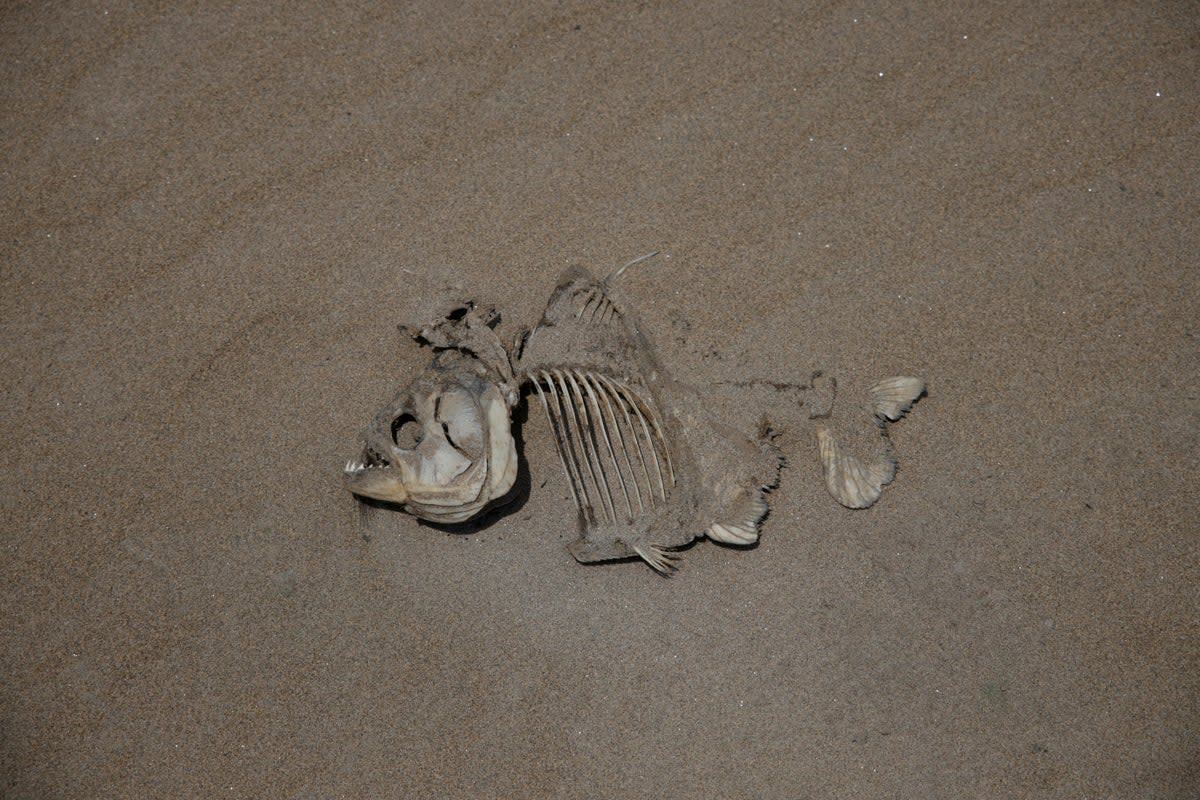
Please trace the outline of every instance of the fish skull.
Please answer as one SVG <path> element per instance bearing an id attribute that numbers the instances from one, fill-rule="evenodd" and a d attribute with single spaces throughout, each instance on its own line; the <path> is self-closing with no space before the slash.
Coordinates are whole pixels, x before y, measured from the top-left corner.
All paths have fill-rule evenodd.
<path id="1" fill-rule="evenodd" d="M 361 462 L 346 465 L 345 488 L 359 496 L 402 505 L 406 511 L 424 520 L 447 524 L 465 521 L 508 494 L 515 481 L 518 461 L 510 424 L 510 408 L 516 393 L 495 380 L 491 371 L 481 362 L 452 351 L 442 352 L 432 365 L 380 412 L 368 427 Z"/>

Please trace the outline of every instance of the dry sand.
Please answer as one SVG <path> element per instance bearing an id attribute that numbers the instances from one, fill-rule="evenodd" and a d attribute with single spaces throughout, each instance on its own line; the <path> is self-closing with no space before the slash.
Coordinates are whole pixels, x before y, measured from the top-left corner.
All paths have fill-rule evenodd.
<path id="1" fill-rule="evenodd" d="M 1198 553 L 1200 150 L 1197 11 L 1194 3 L 988 4 L 480 4 L 467 11 L 430 1 L 392 8 L 54 3 L 5 7 L 2 23 L 3 508 L 2 783 L 4 798 L 997 798 L 1193 798 L 1200 795 L 1200 564 Z M 902 472 L 874 510 L 846 512 L 823 492 L 809 431 L 783 431 L 790 461 L 759 547 L 744 553 L 700 543 L 670 581 L 635 563 L 583 567 L 569 559 L 570 502 L 543 419 L 524 425 L 531 492 L 518 507 L 469 535 L 448 535 L 386 511 L 361 522 L 338 474 L 368 417 L 426 357 L 394 330 L 452 287 L 503 309 L 505 337 L 535 320 L 562 268 L 576 261 L 601 272 L 655 248 L 664 252 L 626 284 L 666 362 L 691 380 L 798 379 L 820 368 L 852 385 L 897 372 L 925 376 L 931 393 L 894 432 Z"/>

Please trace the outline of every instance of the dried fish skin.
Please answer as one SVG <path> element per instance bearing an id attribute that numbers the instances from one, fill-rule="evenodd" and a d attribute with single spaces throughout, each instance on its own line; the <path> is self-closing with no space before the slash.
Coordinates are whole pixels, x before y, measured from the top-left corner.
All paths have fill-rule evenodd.
<path id="1" fill-rule="evenodd" d="M 627 305 L 612 286 L 595 280 L 586 269 L 576 266 L 566 271 L 550 298 L 540 321 L 524 338 L 514 356 L 514 371 L 526 378 L 534 369 L 548 367 L 569 367 L 640 379 L 659 380 L 660 375 L 654 351 Z"/>
<path id="2" fill-rule="evenodd" d="M 400 325 L 401 330 L 408 331 L 417 343 L 431 348 L 436 352 L 451 350 L 457 351 L 476 360 L 490 373 L 490 377 L 505 391 L 507 403 L 512 407 L 518 400 L 509 354 L 494 331 L 500 316 L 495 309 L 468 301 L 460 305 L 413 333 L 410 326 Z"/>
<path id="3" fill-rule="evenodd" d="M 761 426 L 756 436 L 750 436 L 742 431 L 722 424 L 708 412 L 708 404 L 704 403 L 701 408 L 706 425 L 688 426 L 692 450 L 704 479 L 703 505 L 700 518 L 708 523 L 704 534 L 712 541 L 727 545 L 745 547 L 757 544 L 760 525 L 769 512 L 767 494 L 777 487 L 785 460 L 781 451 L 774 443 L 774 431 Z"/>

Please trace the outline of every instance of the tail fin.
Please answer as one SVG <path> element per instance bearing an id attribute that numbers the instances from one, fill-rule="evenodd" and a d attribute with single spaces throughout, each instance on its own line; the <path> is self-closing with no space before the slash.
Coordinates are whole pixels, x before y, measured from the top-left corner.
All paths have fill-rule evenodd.
<path id="1" fill-rule="evenodd" d="M 869 389 L 868 393 L 874 414 L 882 420 L 895 421 L 904 416 L 914 403 L 926 392 L 925 382 L 915 377 L 898 376 L 881 380 Z"/>
<path id="2" fill-rule="evenodd" d="M 873 458 L 865 460 L 853 454 L 836 439 L 830 427 L 821 425 L 816 432 L 826 486 L 835 499 L 844 506 L 855 509 L 871 507 L 878 499 L 884 486 L 890 483 L 895 476 L 897 464 L 887 437 L 887 423 L 901 418 L 924 393 L 926 388 L 923 381 L 915 377 L 898 376 L 879 381 L 867 391 L 871 411 L 883 445 Z"/>

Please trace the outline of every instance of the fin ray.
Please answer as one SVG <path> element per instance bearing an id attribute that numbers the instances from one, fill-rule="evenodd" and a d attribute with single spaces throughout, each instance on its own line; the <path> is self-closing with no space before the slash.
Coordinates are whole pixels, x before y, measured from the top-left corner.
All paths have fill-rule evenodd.
<path id="1" fill-rule="evenodd" d="M 907 376 L 896 376 L 881 380 L 869 388 L 868 392 L 873 412 L 876 416 L 889 421 L 895 421 L 902 417 L 925 391 L 925 382 L 918 378 Z"/>
<path id="2" fill-rule="evenodd" d="M 822 427 L 817 430 L 818 446 L 827 488 L 837 501 L 848 508 L 859 509 L 870 507 L 877 501 L 884 487 L 894 479 L 897 464 L 888 453 L 874 464 L 867 464 L 857 457 L 845 451 L 834 438 L 828 428 Z"/>
<path id="3" fill-rule="evenodd" d="M 637 544 L 633 548 L 635 553 L 647 563 L 654 570 L 665 577 L 669 577 L 677 571 L 678 556 L 671 553 L 656 545 Z"/>

